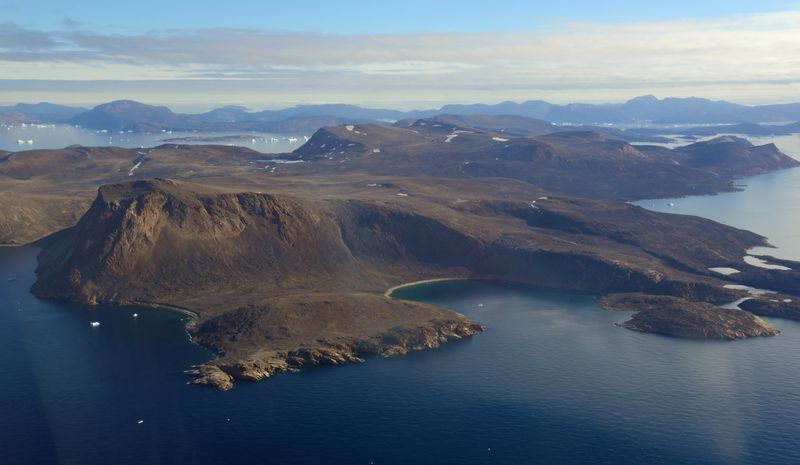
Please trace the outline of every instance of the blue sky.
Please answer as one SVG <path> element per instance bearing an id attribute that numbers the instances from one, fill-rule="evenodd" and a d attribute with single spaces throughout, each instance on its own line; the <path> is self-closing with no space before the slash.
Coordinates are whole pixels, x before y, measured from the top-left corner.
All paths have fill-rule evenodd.
<path id="1" fill-rule="evenodd" d="M 620 0 L 592 1 L 583 0 L 538 2 L 534 1 L 416 0 L 392 1 L 322 1 L 318 0 L 272 1 L 159 1 L 38 0 L 5 2 L 5 18 L 19 24 L 41 28 L 62 27 L 64 17 L 92 27 L 105 30 L 136 32 L 159 29 L 225 27 L 346 34 L 383 33 L 452 32 L 517 31 L 547 27 L 562 22 L 645 22 L 686 19 L 708 19 L 736 15 L 796 9 L 800 3 L 796 1 L 688 0 L 675 0 L 664 2 Z"/>
<path id="2" fill-rule="evenodd" d="M 573 1 L 569 2 L 413 0 L 398 2 L 360 1 L 247 1 L 186 2 L 139 0 L 134 2 L 33 0 L 0 2 L 0 104 L 45 100 L 88 105 L 120 97 L 196 110 L 222 104 L 242 104 L 259 109 L 296 104 L 343 102 L 374 106 L 429 107 L 451 102 L 495 102 L 503 100 L 618 101 L 648 93 L 664 96 L 700 96 L 754 103 L 800 100 L 800 1 Z"/>

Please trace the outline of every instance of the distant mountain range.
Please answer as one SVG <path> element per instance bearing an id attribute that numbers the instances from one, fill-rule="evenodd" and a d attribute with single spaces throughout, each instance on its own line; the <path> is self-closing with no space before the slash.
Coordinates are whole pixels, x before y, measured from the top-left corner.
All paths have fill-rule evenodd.
<path id="1" fill-rule="evenodd" d="M 775 132 L 772 126 L 755 128 L 757 123 L 792 123 L 800 121 L 800 103 L 751 106 L 699 98 L 670 98 L 660 99 L 648 94 L 619 104 L 578 104 L 558 105 L 538 100 L 519 103 L 505 102 L 496 104 L 446 105 L 439 109 L 407 111 L 365 108 L 346 104 L 302 105 L 284 109 L 252 112 L 240 106 L 227 106 L 198 114 L 178 114 L 163 106 L 152 106 L 129 100 L 121 100 L 99 105 L 90 110 L 46 103 L 32 104 L 19 104 L 0 108 L 0 123 L 10 124 L 31 123 L 68 123 L 101 130 L 131 130 L 141 132 L 165 130 L 297 132 L 310 132 L 320 127 L 347 123 L 411 121 L 443 115 L 520 117 L 531 118 L 538 121 L 521 123 L 526 127 L 539 126 L 539 132 L 546 131 L 547 124 L 586 126 L 613 124 L 690 125 L 720 125 L 739 124 L 744 129 Z M 702 128 L 693 133 L 703 133 Z"/>

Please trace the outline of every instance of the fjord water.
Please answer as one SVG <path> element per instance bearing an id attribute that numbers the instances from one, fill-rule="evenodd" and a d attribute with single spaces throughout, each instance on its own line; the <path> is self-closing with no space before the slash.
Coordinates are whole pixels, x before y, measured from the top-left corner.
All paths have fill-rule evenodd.
<path id="1" fill-rule="evenodd" d="M 795 381 L 800 377 L 800 323 L 774 321 L 785 332 L 780 337 L 733 342 L 687 341 L 628 331 L 613 325 L 629 315 L 599 310 L 594 296 L 552 293 L 479 282 L 448 282 L 402 289 L 399 296 L 450 307 L 488 325 L 486 333 L 436 349 L 388 359 L 370 358 L 365 364 L 315 368 L 253 384 L 243 383 L 226 393 L 186 385 L 182 370 L 209 357 L 205 350 L 188 342 L 180 315 L 141 308 L 91 307 L 38 300 L 30 294 L 36 250 L 31 248 L 0 248 L 0 368 L 3 374 L 0 401 L 0 460 L 5 464 L 142 464 L 264 464 L 443 464 L 600 463 L 617 464 L 800 463 L 800 389 Z"/>
<path id="2" fill-rule="evenodd" d="M 292 136 L 248 131 L 238 132 L 163 132 L 147 133 L 112 131 L 97 131 L 65 124 L 52 125 L 0 126 L 0 150 L 15 151 L 47 149 L 60 149 L 74 144 L 86 146 L 112 146 L 128 148 L 153 147 L 168 143 L 182 145 L 211 144 L 244 146 L 263 153 L 286 153 L 296 149 L 306 140 L 301 136 Z"/>
<path id="3" fill-rule="evenodd" d="M 138 463 L 201 464 L 237 463 L 252 464 L 473 464 L 588 463 L 627 464 L 800 464 L 800 363 L 800 322 L 769 320 L 783 332 L 780 336 L 731 342 L 689 341 L 633 332 L 614 326 L 630 314 L 601 311 L 594 296 L 556 293 L 480 282 L 448 282 L 401 289 L 398 295 L 451 308 L 487 325 L 487 332 L 441 348 L 389 359 L 371 358 L 364 364 L 315 368 L 253 384 L 241 383 L 226 393 L 186 385 L 183 370 L 212 356 L 188 340 L 180 314 L 132 307 L 91 307 L 35 299 L 29 292 L 36 260 L 34 248 L 0 248 L 0 464 L 129 464 Z M 665 211 L 698 214 L 762 233 L 779 247 L 775 255 L 798 259 L 796 222 L 800 168 L 744 180 L 745 191 L 708 197 L 656 201 Z M 797 155 L 791 148 L 779 143 L 785 152 Z"/>
<path id="4" fill-rule="evenodd" d="M 648 200 L 640 201 L 635 204 L 655 211 L 702 216 L 735 227 L 750 230 L 767 237 L 770 243 L 777 248 L 755 248 L 752 253 L 771 255 L 786 259 L 800 260 L 800 167 L 747 178 L 737 183 L 744 191 L 707 196 L 695 196 L 683 198 Z M 785 136 L 767 137 L 747 137 L 751 142 L 758 145 L 773 143 L 786 154 L 800 160 L 800 133 Z"/>

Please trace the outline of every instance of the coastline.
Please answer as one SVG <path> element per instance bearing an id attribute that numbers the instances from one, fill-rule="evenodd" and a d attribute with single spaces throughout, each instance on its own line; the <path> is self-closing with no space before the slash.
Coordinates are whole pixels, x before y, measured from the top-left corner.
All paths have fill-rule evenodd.
<path id="1" fill-rule="evenodd" d="M 471 279 L 467 277 L 450 277 L 446 278 L 436 278 L 409 282 L 394 286 L 390 288 L 385 291 L 384 296 L 388 298 L 397 298 L 393 296 L 394 292 L 403 288 L 426 284 L 431 283 L 449 281 L 463 281 Z"/>
<path id="2" fill-rule="evenodd" d="M 132 301 L 130 302 L 126 302 L 125 305 L 132 305 L 146 307 L 158 310 L 165 310 L 170 311 L 184 315 L 189 317 L 193 320 L 198 320 L 200 317 L 199 313 L 189 309 L 172 305 L 148 302 Z"/>

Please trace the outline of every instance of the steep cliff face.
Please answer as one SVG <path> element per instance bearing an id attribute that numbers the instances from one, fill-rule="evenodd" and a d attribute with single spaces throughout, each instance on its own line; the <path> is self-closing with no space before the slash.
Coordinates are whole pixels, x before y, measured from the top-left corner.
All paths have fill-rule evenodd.
<path id="1" fill-rule="evenodd" d="M 121 301 L 133 299 L 149 300 L 184 289 L 251 280 L 253 275 L 285 276 L 288 282 L 303 269 L 306 278 L 324 279 L 354 264 L 336 235 L 334 225 L 326 218 L 290 199 L 255 193 L 228 194 L 211 191 L 189 191 L 170 181 L 156 180 L 102 187 L 88 212 L 69 233 L 74 239 L 55 251 L 47 251 L 50 266 L 40 268 L 40 279 L 34 290 L 43 294 L 65 295 L 74 300 L 93 302 L 108 300 Z"/>

